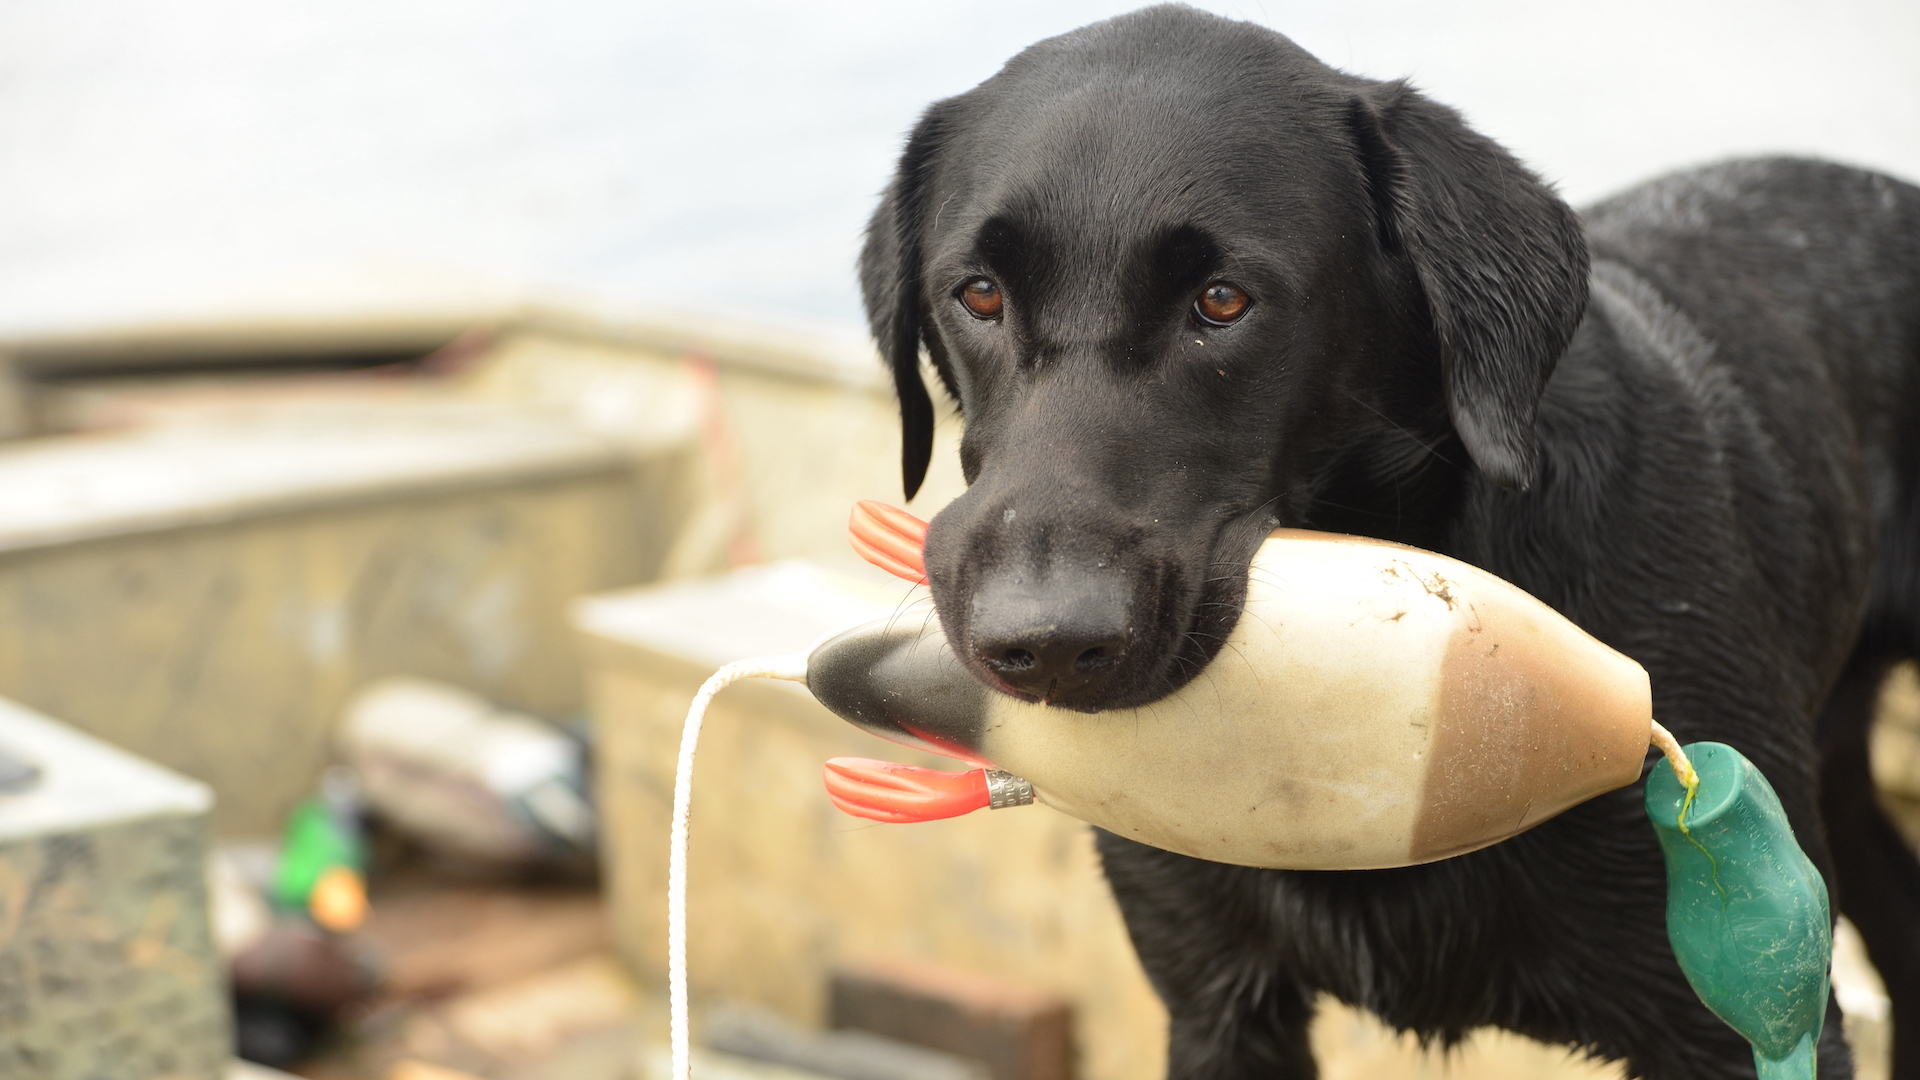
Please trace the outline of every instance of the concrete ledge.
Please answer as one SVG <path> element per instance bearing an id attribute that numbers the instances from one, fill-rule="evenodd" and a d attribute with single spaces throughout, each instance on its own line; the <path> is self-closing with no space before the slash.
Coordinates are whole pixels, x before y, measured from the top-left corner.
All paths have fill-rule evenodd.
<path id="1" fill-rule="evenodd" d="M 100 369 L 124 370 L 187 363 L 253 362 L 268 358 L 286 361 L 359 355 L 422 355 L 447 344 L 474 325 L 499 318 L 499 313 L 462 309 L 440 311 L 375 313 L 344 317 L 325 316 L 251 317 L 138 323 L 100 329 L 48 332 L 0 342 L 0 352 L 10 353 L 25 373 L 36 376 Z"/>
<path id="2" fill-rule="evenodd" d="M 0 747 L 42 769 L 38 785 L 0 800 L 0 1075 L 38 1080 L 94 1080 L 100 1076 L 136 1080 L 216 1080 L 226 1074 L 231 1044 L 225 989 L 210 934 L 205 875 L 206 816 L 213 799 L 207 786 L 187 780 L 8 702 L 0 701 Z"/>
<path id="3" fill-rule="evenodd" d="M 699 480 L 686 445 L 624 446 L 563 421 L 496 405 L 455 400 L 346 405 L 210 418 L 205 422 L 0 446 L 0 648 L 0 692 L 213 785 L 220 794 L 215 826 L 226 835 L 271 834 L 332 756 L 332 727 L 347 696 L 371 678 L 406 673 L 463 685 L 511 708 L 562 719 L 580 709 L 580 668 L 564 610 L 574 597 L 657 577 Z"/>
<path id="4" fill-rule="evenodd" d="M 219 417 L 189 426 L 159 426 L 105 434 L 29 440 L 0 447 L 0 553 L 181 527 L 222 523 L 290 510 L 314 510 L 377 499 L 622 470 L 627 462 L 621 446 L 590 432 L 495 404 L 446 399 L 399 401 L 272 410 L 263 414 Z"/>

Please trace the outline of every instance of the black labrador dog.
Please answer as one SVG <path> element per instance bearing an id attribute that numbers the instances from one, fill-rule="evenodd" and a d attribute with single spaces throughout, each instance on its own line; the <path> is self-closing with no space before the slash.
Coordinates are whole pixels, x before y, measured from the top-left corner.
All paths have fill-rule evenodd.
<path id="1" fill-rule="evenodd" d="M 925 554 L 941 624 L 981 681 L 1013 695 L 1082 711 L 1149 703 L 1202 671 L 1238 617 L 1250 553 L 1276 525 L 1372 535 L 1451 554 L 1512 580 L 1650 670 L 1657 716 L 1683 739 L 1732 743 L 1760 765 L 1890 986 L 1897 1032 L 1895 1075 L 1920 1078 L 1920 867 L 1873 801 L 1864 740 L 1876 687 L 1889 664 L 1920 653 L 1920 189 L 1866 172 L 1803 160 L 1742 161 L 1672 176 L 1577 214 L 1504 150 L 1405 84 L 1350 77 L 1259 27 L 1172 6 L 1148 9 L 1033 45 L 980 87 L 927 109 L 872 222 L 859 268 L 871 323 L 899 387 L 909 495 L 928 466 L 934 410 L 921 376 L 922 351 L 967 418 L 961 458 L 970 489 L 933 520 Z M 1577 1048 L 1655 1078 L 1753 1077 L 1748 1046 L 1696 1000 L 1664 936 L 1664 867 L 1635 786 L 1580 806 L 1506 844 L 1426 866 L 1350 873 L 1268 871 L 1207 863 L 1100 835 L 1104 865 L 1146 971 L 1171 1012 L 1171 1077 L 1313 1077 L 1307 1027 L 1320 991 L 1443 1045 L 1485 1024 Z M 1823 1078 L 1851 1075 L 1837 1011 L 1831 1009 L 1819 1053 Z"/>

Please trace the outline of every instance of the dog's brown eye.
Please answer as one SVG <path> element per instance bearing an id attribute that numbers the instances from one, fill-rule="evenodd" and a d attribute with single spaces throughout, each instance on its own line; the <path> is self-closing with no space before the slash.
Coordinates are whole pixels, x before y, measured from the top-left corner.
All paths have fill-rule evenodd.
<path id="1" fill-rule="evenodd" d="M 1234 285 L 1222 282 L 1216 282 L 1207 286 L 1195 304 L 1195 312 L 1202 320 L 1215 325 L 1224 325 L 1232 323 L 1243 315 L 1250 305 L 1250 299 L 1246 293 Z"/>
<path id="2" fill-rule="evenodd" d="M 965 283 L 958 297 L 971 314 L 977 318 L 986 319 L 997 318 L 1002 312 L 1004 304 L 1003 296 L 995 283 L 985 278 L 977 278 Z"/>

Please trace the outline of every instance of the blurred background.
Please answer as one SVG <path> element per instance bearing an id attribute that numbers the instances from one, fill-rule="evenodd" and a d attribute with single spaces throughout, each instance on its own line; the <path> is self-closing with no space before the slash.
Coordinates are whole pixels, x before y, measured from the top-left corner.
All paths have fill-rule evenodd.
<path id="1" fill-rule="evenodd" d="M 842 536 L 851 500 L 900 498 L 892 399 L 865 334 L 853 269 L 865 220 L 920 109 L 983 80 L 1024 45 L 1134 6 L 1088 2 L 728 4 L 14 0 L 0 5 L 0 700 L 0 936 L 2 1074 L 53 1078 L 221 1076 L 234 1053 L 313 1077 L 424 1080 L 653 1076 L 663 1030 L 665 811 L 681 714 L 699 679 L 724 660 L 796 648 L 846 620 L 925 603 L 853 559 Z M 781 688 L 743 686 L 716 708 L 696 809 L 693 965 L 709 1075 L 1133 1079 L 1157 1076 L 1164 1020 L 1137 970 L 1081 827 L 1043 811 L 888 830 L 836 815 L 814 777 L 831 754 L 900 757 Z M 1818 155 L 1920 181 L 1920 7 L 1905 0 L 1270 3 L 1199 5 L 1276 28 L 1337 68 L 1414 83 L 1516 152 L 1578 206 L 1674 168 L 1758 152 Z M 1327 1076 L 1617 1076 L 1510 1036 L 1479 1036 L 1453 1060 L 1428 1055 L 1330 1004 L 1315 1029 Z M 1909 669 L 1889 684 L 1874 753 L 1883 796 L 1909 826 L 1920 819 L 1920 694 Z M 1857 953 L 1843 950 L 1842 1000 L 1867 1076 L 1884 1075 L 1886 1001 Z M 946 418 L 921 517 L 958 492 L 955 418 Z"/>
<path id="2" fill-rule="evenodd" d="M 728 319 L 751 315 L 857 327 L 861 318 L 849 268 L 861 229 L 907 129 L 926 103 L 970 88 L 1026 44 L 1129 8 L 1101 2 L 706 4 L 278 2 L 86 0 L 65 4 L 13 2 L 0 11 L 0 329 L 34 331 L 260 308 L 514 298 L 538 290 L 615 305 L 663 305 Z M 1378 78 L 1409 77 L 1515 151 L 1578 204 L 1679 166 L 1758 151 L 1816 154 L 1912 177 L 1920 172 L 1920 11 L 1899 0 L 1697 0 L 1546 4 L 1507 0 L 1268 3 L 1202 5 L 1281 30 L 1331 65 Z"/>

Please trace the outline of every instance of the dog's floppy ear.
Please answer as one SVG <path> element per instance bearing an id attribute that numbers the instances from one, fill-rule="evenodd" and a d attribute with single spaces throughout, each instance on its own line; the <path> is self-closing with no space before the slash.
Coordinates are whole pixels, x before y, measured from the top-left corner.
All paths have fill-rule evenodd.
<path id="1" fill-rule="evenodd" d="M 1405 252 L 1425 293 L 1440 346 L 1448 411 L 1458 434 L 1480 471 L 1505 488 L 1524 491 L 1535 477 L 1538 455 L 1533 429 L 1539 397 L 1578 325 L 1587 300 L 1588 254 L 1578 217 L 1551 189 L 1493 141 L 1471 130 L 1454 110 L 1422 97 L 1403 82 L 1372 85 L 1351 102 L 1350 115 L 1384 247 Z"/>
<path id="2" fill-rule="evenodd" d="M 896 172 L 868 226 L 859 266 L 864 303 L 874 338 L 893 375 L 901 412 L 903 486 L 910 501 L 923 483 L 933 453 L 934 404 L 920 375 L 920 350 L 927 320 L 922 269 L 924 186 L 943 137 L 947 102 L 930 107 L 912 132 Z"/>

